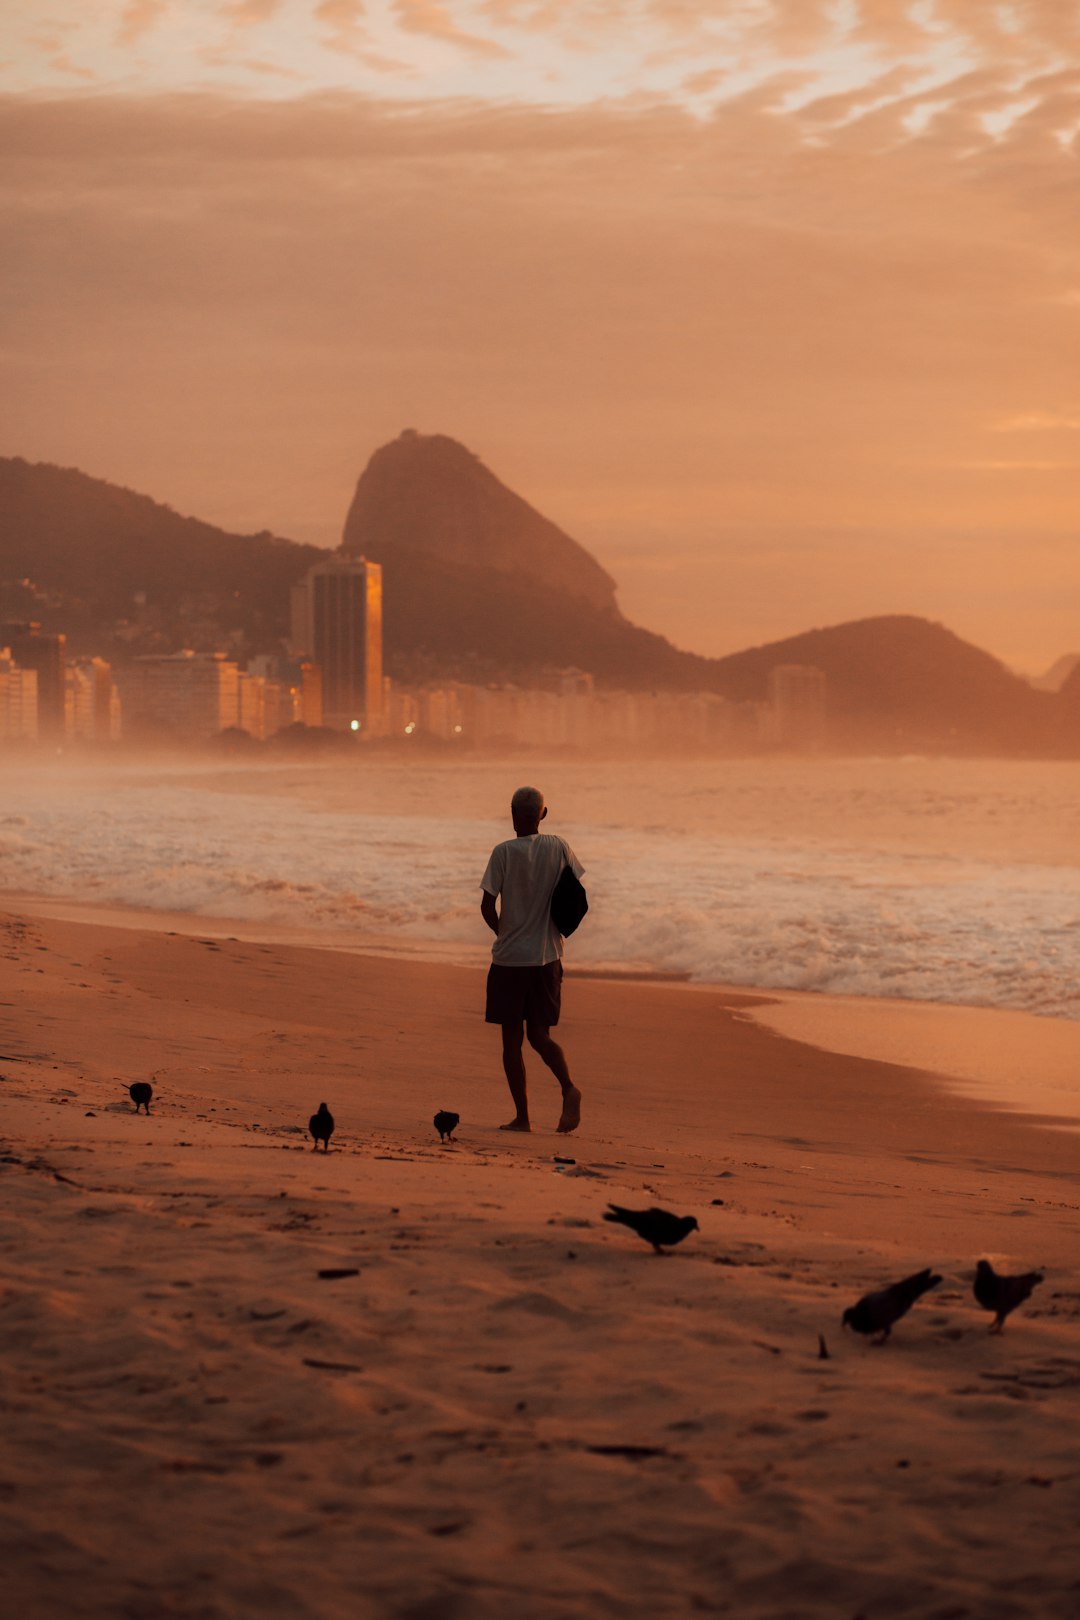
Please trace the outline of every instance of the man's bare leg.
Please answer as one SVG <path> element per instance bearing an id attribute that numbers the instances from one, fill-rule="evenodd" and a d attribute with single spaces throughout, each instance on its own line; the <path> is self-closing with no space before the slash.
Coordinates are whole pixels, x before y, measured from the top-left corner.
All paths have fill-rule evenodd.
<path id="1" fill-rule="evenodd" d="M 526 1074 L 523 1056 L 524 1024 L 520 1021 L 502 1024 L 502 1056 L 504 1071 L 516 1111 L 514 1119 L 500 1128 L 504 1130 L 529 1132 L 531 1128 L 529 1117 L 526 1087 Z"/>
<path id="2" fill-rule="evenodd" d="M 563 1105 L 557 1131 L 562 1134 L 568 1134 L 577 1128 L 580 1123 L 581 1105 L 581 1093 L 572 1082 L 563 1049 L 551 1038 L 550 1027 L 531 1023 L 528 1026 L 528 1039 L 532 1047 L 555 1076 L 561 1088 Z"/>

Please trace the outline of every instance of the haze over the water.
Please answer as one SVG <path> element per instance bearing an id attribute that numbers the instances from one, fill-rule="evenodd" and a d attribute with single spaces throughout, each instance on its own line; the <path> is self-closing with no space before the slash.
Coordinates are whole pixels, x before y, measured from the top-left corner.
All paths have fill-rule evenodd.
<path id="1" fill-rule="evenodd" d="M 232 529 L 264 529 L 334 545 L 355 479 L 371 450 L 407 425 L 453 434 L 585 545 L 618 580 L 623 611 L 686 646 L 713 654 L 864 614 L 922 613 L 1033 673 L 1076 646 L 1080 587 L 1075 532 L 1080 466 L 1080 268 L 1074 193 L 1080 111 L 1080 12 L 1053 0 L 997 6 L 974 0 L 919 0 L 909 5 L 793 0 L 699 8 L 658 0 L 617 7 L 423 0 L 29 0 L 0 23 L 0 81 L 10 299 L 3 353 L 3 452 L 83 468 Z"/>

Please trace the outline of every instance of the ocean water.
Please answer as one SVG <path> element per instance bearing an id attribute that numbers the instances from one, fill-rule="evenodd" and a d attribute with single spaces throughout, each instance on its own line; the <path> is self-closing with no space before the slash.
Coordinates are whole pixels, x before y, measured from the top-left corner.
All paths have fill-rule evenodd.
<path id="1" fill-rule="evenodd" d="M 625 763 L 546 761 L 391 762 L 384 758 L 339 765 L 7 765 L 0 802 L 0 889 L 97 904 L 235 920 L 273 932 L 301 930 L 335 944 L 369 946 L 464 961 L 484 960 L 489 939 L 479 916 L 479 880 L 492 844 L 510 833 L 506 808 L 512 788 L 530 780 L 545 790 L 552 813 L 545 827 L 568 838 L 584 863 L 592 910 L 567 950 L 571 965 L 675 972 L 705 982 L 1009 1008 L 1080 1020 L 1080 764 L 943 760 L 762 760 Z"/>

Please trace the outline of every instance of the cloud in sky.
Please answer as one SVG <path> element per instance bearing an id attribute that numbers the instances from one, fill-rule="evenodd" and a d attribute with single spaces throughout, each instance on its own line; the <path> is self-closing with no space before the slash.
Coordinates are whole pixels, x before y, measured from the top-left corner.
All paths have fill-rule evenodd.
<path id="1" fill-rule="evenodd" d="M 1073 474 L 1080 472 L 1080 462 L 1069 462 L 1046 460 L 983 460 L 958 463 L 962 469 L 978 472 L 1061 472 Z"/>
<path id="2" fill-rule="evenodd" d="M 365 22 L 365 8 L 361 0 L 318 0 L 313 13 L 315 21 L 325 32 L 323 36 L 331 49 L 353 54 L 366 45 L 368 37 Z"/>
<path id="3" fill-rule="evenodd" d="M 378 95 L 394 94 L 384 64 L 400 63 L 404 95 L 417 93 L 410 79 L 419 74 L 433 93 L 577 104 L 638 94 L 681 98 L 691 78 L 708 87 L 706 104 L 796 69 L 807 98 L 842 92 L 903 63 L 915 73 L 949 74 L 994 64 L 1020 80 L 1074 61 L 1080 39 L 1080 12 L 1055 0 L 1019 0 L 1014 4 L 979 4 L 971 0 L 800 0 L 730 0 L 724 7 L 705 7 L 696 0 L 29 0 L 2 23 L 6 84 L 14 91 L 61 87 L 55 61 L 33 44 L 43 18 L 66 31 L 68 53 L 101 83 L 130 90 L 134 74 L 143 92 L 207 86 L 265 95 L 267 85 L 235 59 L 230 72 L 207 79 L 206 55 L 219 62 L 222 45 L 240 29 L 258 41 L 258 61 L 299 73 L 308 92 L 342 87 Z M 373 61 L 357 59 L 360 30 Z"/>
<path id="4" fill-rule="evenodd" d="M 1070 416 L 1048 411 L 1032 411 L 1014 414 L 992 424 L 993 431 L 1001 433 L 1018 433 L 1068 431 L 1080 431 L 1080 414 Z M 1080 397 L 1080 386 L 1076 392 Z"/>
<path id="5" fill-rule="evenodd" d="M 393 11 L 402 30 L 434 39 L 480 55 L 505 59 L 512 58 L 514 53 L 495 39 L 482 33 L 472 33 L 456 24 L 449 7 L 436 0 L 394 0 Z"/>
<path id="6" fill-rule="evenodd" d="M 136 45 L 145 34 L 162 20 L 168 9 L 169 0 L 127 0 L 120 13 L 116 34 L 116 43 L 121 50 Z"/>
<path id="7" fill-rule="evenodd" d="M 283 0 L 229 0 L 224 9 L 224 14 L 228 19 L 241 26 L 267 23 L 281 11 Z"/>
<path id="8" fill-rule="evenodd" d="M 958 6 L 730 6 L 742 53 L 680 56 L 681 42 L 701 39 L 702 8 L 670 3 L 617 4 L 503 0 L 416 8 L 406 29 L 398 0 L 281 0 L 280 6 L 204 1 L 221 34 L 192 24 L 192 6 L 169 8 L 131 47 L 133 57 L 187 18 L 193 52 L 221 53 L 206 82 L 246 61 L 260 92 L 34 93 L 0 99 L 0 201 L 8 234 L 3 449 L 112 477 L 216 521 L 335 542 L 356 475 L 372 449 L 408 425 L 452 433 L 589 546 L 620 581 L 623 609 L 692 646 L 714 652 L 863 612 L 922 611 L 1032 668 L 1074 641 L 1080 590 L 1075 544 L 1078 478 L 1064 435 L 1079 423 L 1080 252 L 1075 233 L 1075 150 L 1061 134 L 1080 119 L 1080 74 L 1063 59 L 1070 25 L 1057 8 L 1016 7 L 1022 38 Z M 581 102 L 478 95 L 475 84 L 506 85 L 515 63 L 437 36 L 450 17 L 453 27 L 531 57 L 581 89 Z M 663 58 L 673 93 L 608 93 L 635 80 L 627 45 Z M 57 0 L 57 46 L 98 64 L 74 0 Z M 332 87 L 298 97 L 331 56 L 381 93 Z M 303 45 L 286 58 L 276 31 L 301 20 Z M 1015 458 L 1002 454 L 1004 433 L 1032 435 Z M 833 65 L 819 53 L 847 15 Z M 101 36 L 114 51 L 119 4 Z"/>

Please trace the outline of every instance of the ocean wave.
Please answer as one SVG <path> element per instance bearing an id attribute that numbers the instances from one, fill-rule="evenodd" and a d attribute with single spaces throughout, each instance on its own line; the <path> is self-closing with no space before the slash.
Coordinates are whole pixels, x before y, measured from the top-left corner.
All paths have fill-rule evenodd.
<path id="1" fill-rule="evenodd" d="M 658 820 L 656 798 L 642 805 L 639 826 L 629 824 L 625 781 L 608 784 L 619 818 L 574 826 L 573 841 L 586 866 L 592 910 L 567 953 L 579 965 L 619 963 L 729 984 L 1015 1008 L 1080 1019 L 1080 870 L 1074 865 L 972 852 L 970 836 L 956 833 L 948 813 L 930 815 L 925 793 L 915 794 L 909 822 L 938 828 L 932 848 L 892 825 L 888 840 L 862 798 L 857 814 L 846 785 L 835 787 L 831 821 L 823 812 L 808 830 L 793 801 L 786 831 L 779 809 L 755 836 L 733 815 L 709 830 L 673 791 L 670 822 Z M 392 784 L 356 793 L 357 808 L 322 808 L 309 793 L 221 790 L 212 772 L 155 780 L 139 774 L 79 780 L 76 792 L 57 791 L 56 780 L 29 772 L 6 785 L 9 804 L 0 824 L 0 881 L 8 890 L 306 930 L 428 948 L 449 958 L 483 949 L 488 937 L 479 915 L 479 881 L 491 844 L 505 833 L 490 817 L 439 811 L 438 782 L 424 796 L 410 779 L 401 792 L 408 814 L 388 810 Z M 1052 827 L 1033 837 L 1055 853 L 1060 846 Z M 686 784 L 685 801 L 701 799 L 700 783 Z M 595 816 L 601 796 L 593 781 L 590 806 Z M 993 827 L 998 807 L 990 805 L 985 820 Z M 1015 793 L 1002 799 L 1014 816 Z"/>

